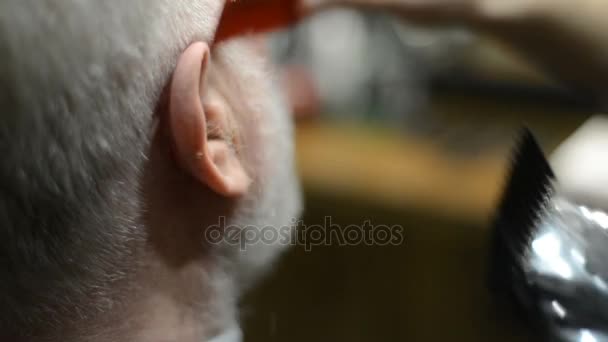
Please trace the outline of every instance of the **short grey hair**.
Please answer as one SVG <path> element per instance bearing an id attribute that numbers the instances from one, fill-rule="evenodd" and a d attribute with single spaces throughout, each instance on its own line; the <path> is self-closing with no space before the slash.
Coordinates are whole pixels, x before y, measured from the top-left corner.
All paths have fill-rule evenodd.
<path id="1" fill-rule="evenodd" d="M 129 278 L 130 262 L 145 237 L 136 222 L 142 207 L 137 199 L 139 176 L 145 163 L 154 111 L 179 53 L 192 40 L 209 40 L 213 26 L 208 18 L 214 9 L 209 0 L 3 0 L 0 4 L 0 154 L 0 327 L 0 337 L 15 338 L 49 329 L 59 329 L 66 316 L 88 317 L 113 305 L 108 301 L 116 283 Z"/>

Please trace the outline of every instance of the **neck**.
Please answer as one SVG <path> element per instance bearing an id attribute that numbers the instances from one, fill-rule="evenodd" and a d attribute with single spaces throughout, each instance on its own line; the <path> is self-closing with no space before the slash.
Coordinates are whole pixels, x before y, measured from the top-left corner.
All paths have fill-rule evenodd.
<path id="1" fill-rule="evenodd" d="M 61 338 L 62 341 L 106 342 L 115 341 L 150 342 L 178 341 L 183 342 L 196 342 L 207 341 L 236 327 L 236 298 L 231 279 L 217 270 L 203 269 L 197 262 L 176 268 L 160 263 L 152 264 L 143 269 L 137 288 L 130 290 L 123 303 L 117 303 L 114 309 L 96 318 L 94 323 L 80 325 L 76 334 L 72 334 L 72 339 Z M 233 340 L 218 340 L 224 342 Z"/>
<path id="2" fill-rule="evenodd" d="M 134 305 L 135 311 L 133 318 L 137 323 L 134 336 L 128 341 L 169 341 L 192 342 L 206 341 L 232 327 L 236 326 L 236 293 L 233 280 L 216 262 L 207 257 L 178 266 L 174 264 L 162 262 L 152 263 L 142 274 L 142 295 L 138 303 Z"/>

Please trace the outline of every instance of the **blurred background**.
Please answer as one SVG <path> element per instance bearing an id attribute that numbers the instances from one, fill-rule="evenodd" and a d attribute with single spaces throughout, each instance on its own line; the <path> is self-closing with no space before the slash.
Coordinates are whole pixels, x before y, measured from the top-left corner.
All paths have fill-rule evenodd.
<path id="1" fill-rule="evenodd" d="M 276 33 L 265 39 L 266 50 L 281 71 L 281 79 L 297 118 L 297 156 L 306 199 L 305 225 L 323 224 L 329 215 L 333 223 L 342 227 L 366 223 L 403 226 L 404 239 L 401 244 L 386 246 L 342 246 L 336 243 L 315 247 L 308 251 L 301 244 L 287 251 L 271 273 L 242 303 L 242 319 L 247 341 L 365 341 L 398 340 L 421 341 L 518 341 L 537 340 L 509 306 L 494 299 L 486 286 L 489 227 L 509 163 L 509 153 L 518 130 L 525 124 L 535 133 L 548 154 L 597 110 L 592 100 L 557 85 L 513 51 L 493 39 L 458 28 L 422 29 L 385 14 L 342 9 L 325 12 L 286 32 Z"/>

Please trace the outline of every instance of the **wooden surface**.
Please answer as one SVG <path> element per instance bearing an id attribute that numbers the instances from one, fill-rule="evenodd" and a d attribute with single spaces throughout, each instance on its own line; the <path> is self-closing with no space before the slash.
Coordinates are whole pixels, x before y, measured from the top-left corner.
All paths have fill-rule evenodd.
<path id="1" fill-rule="evenodd" d="M 502 185 L 506 165 L 505 150 L 482 157 L 464 159 L 447 156 L 439 147 L 430 142 L 393 134 L 369 132 L 363 129 L 316 126 L 302 126 L 298 132 L 299 158 L 299 166 L 302 178 L 307 188 L 329 193 L 338 193 L 364 201 L 370 201 L 389 208 L 416 209 L 435 211 L 454 219 L 477 223 L 482 222 L 494 207 Z"/>

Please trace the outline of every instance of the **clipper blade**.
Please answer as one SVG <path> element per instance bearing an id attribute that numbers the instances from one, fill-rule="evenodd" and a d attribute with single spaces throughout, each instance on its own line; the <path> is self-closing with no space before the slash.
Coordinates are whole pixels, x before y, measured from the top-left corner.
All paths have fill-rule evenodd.
<path id="1" fill-rule="evenodd" d="M 565 341 L 608 341 L 608 267 L 604 266 L 608 263 L 608 231 L 603 224 L 602 218 L 608 217 L 607 213 L 572 202 L 555 191 L 557 180 L 539 145 L 530 131 L 523 129 L 513 156 L 512 165 L 503 195 L 493 223 L 490 277 L 490 284 L 497 293 L 506 298 L 519 309 L 518 314 L 534 330 L 550 340 Z"/>
<path id="2" fill-rule="evenodd" d="M 518 246 L 524 246 L 529 239 L 530 233 L 539 214 L 554 190 L 553 185 L 555 180 L 555 176 L 541 148 L 536 139 L 529 129 L 523 128 L 512 156 L 511 168 L 503 196 L 500 203 L 494 223 L 495 228 L 502 238 L 506 239 L 507 245 L 514 249 L 513 252 L 521 252 Z"/>

